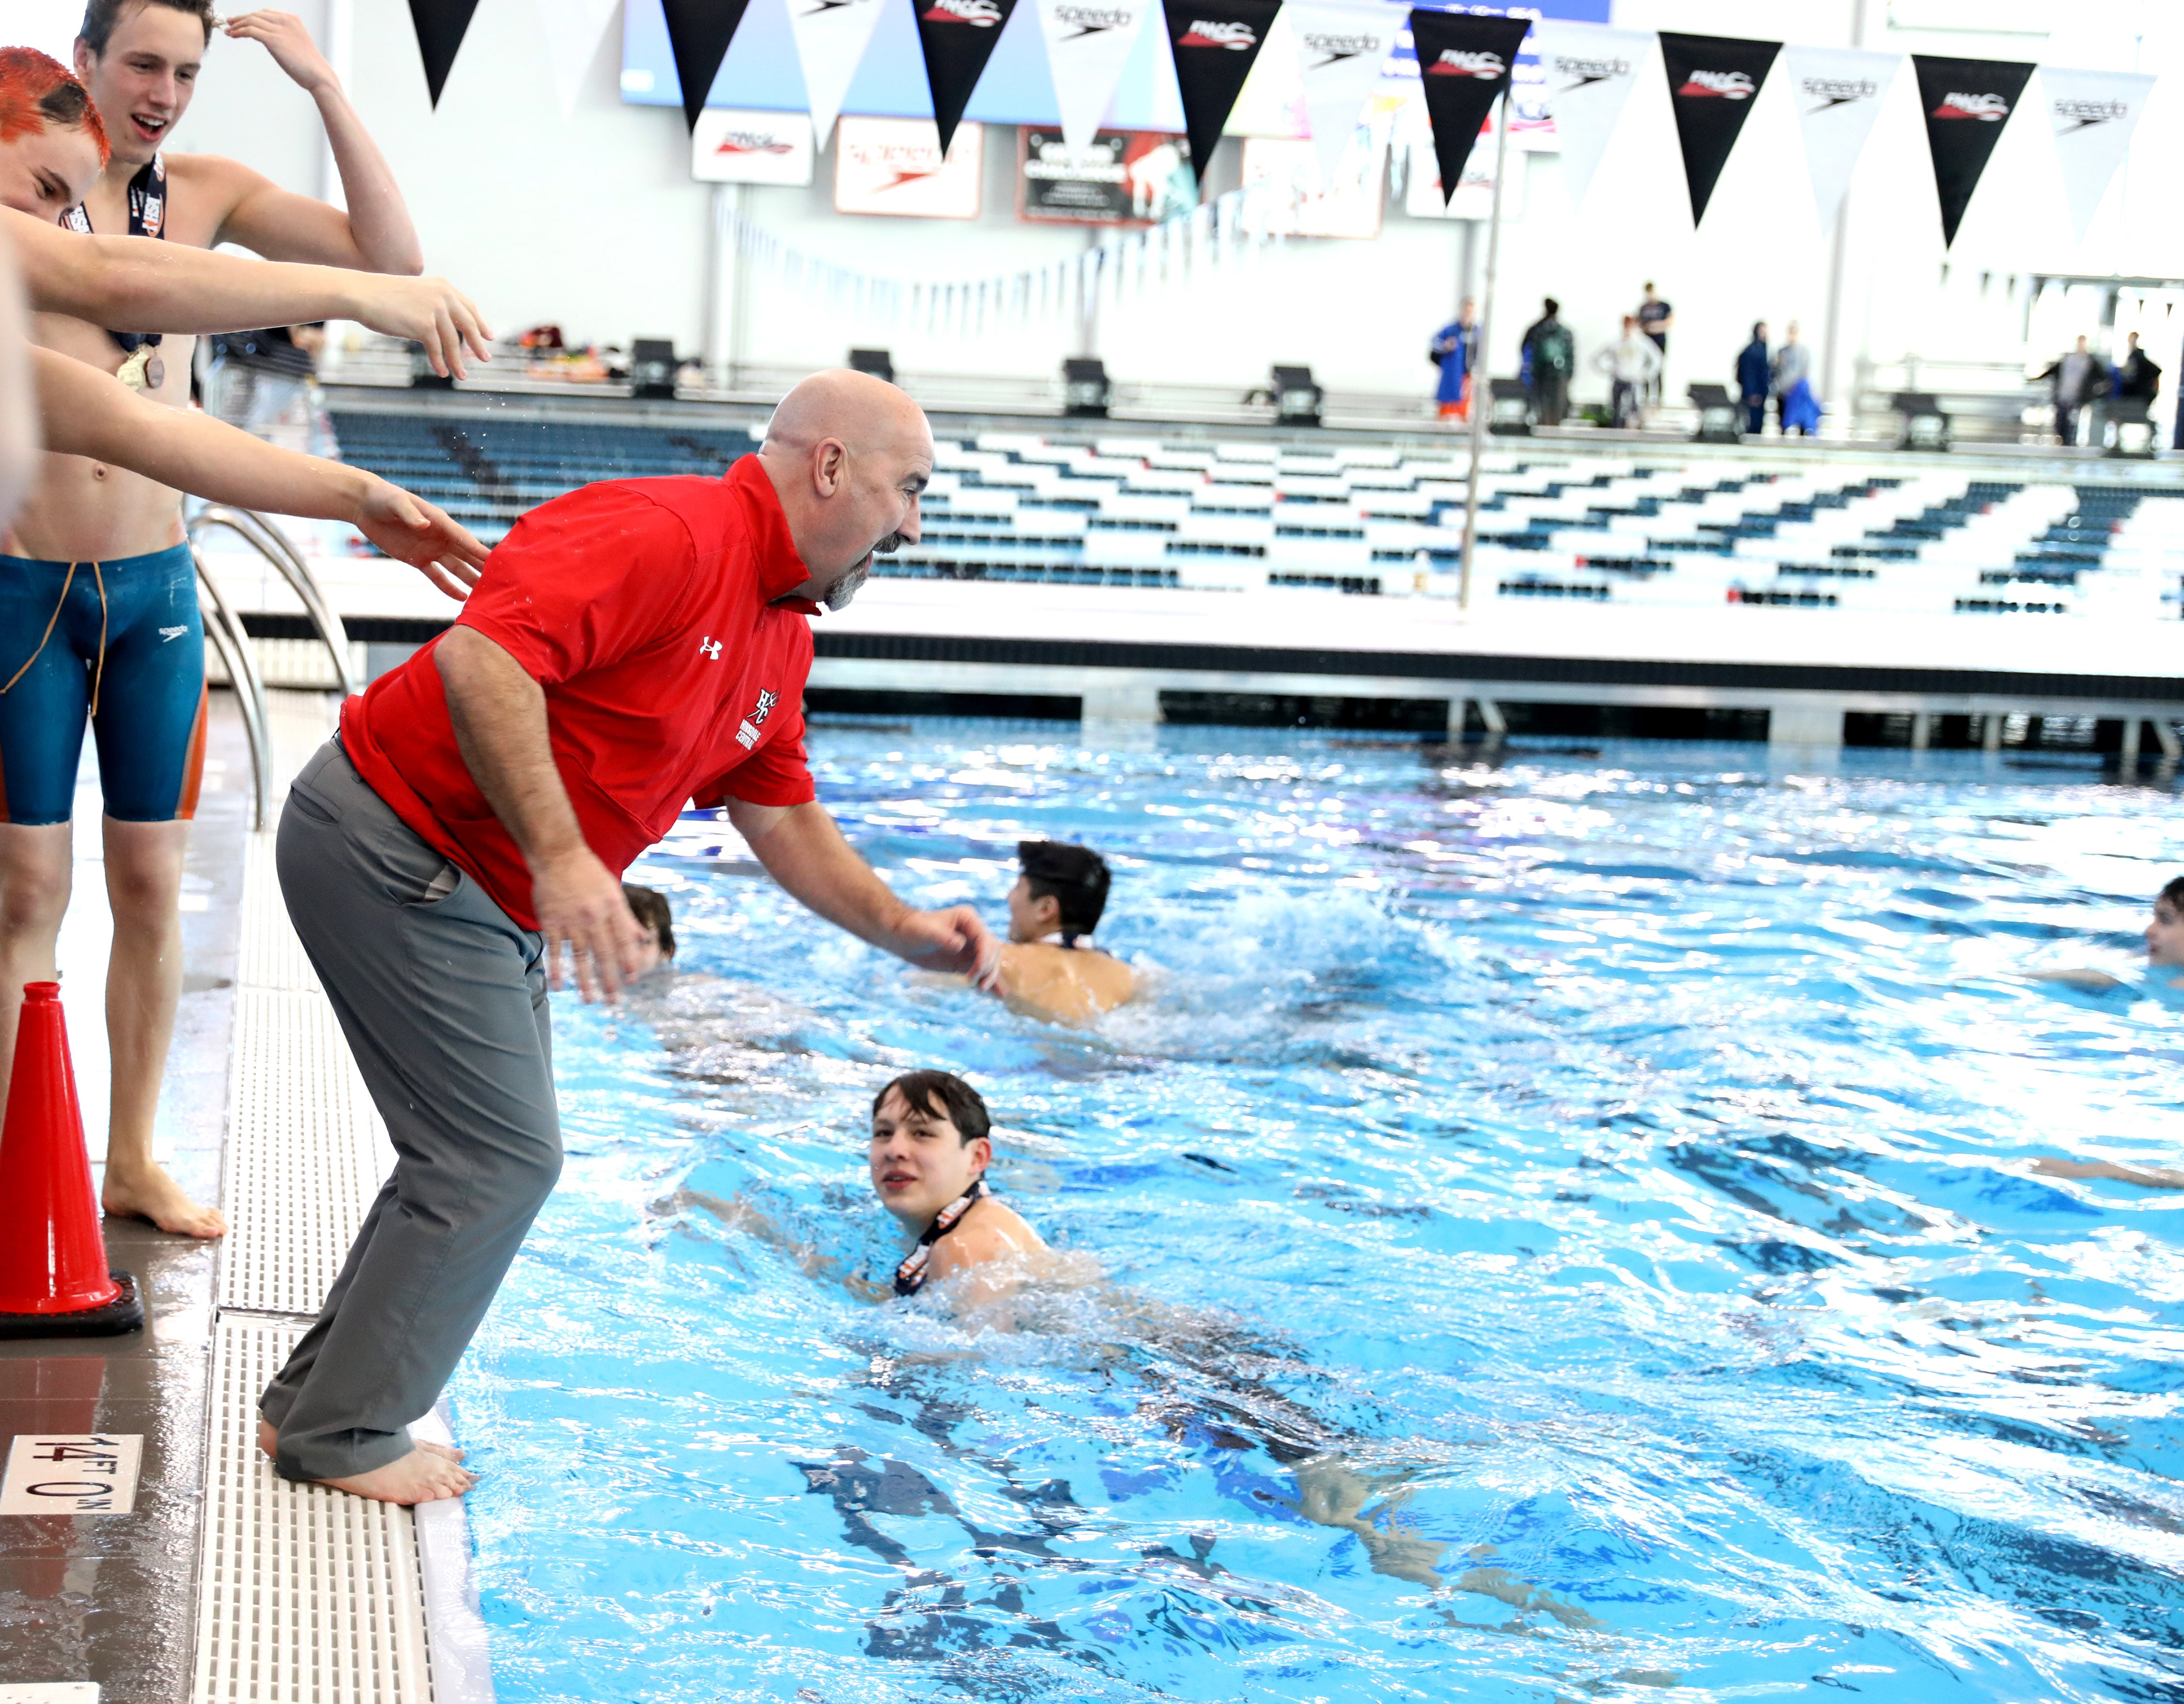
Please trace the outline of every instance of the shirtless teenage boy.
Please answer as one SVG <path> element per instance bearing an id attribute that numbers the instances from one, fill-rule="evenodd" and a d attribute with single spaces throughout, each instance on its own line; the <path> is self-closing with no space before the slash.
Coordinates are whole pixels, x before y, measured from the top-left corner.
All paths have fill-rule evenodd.
<path id="1" fill-rule="evenodd" d="M 1002 948 L 1000 994 L 1012 1005 L 1047 1018 L 1079 1022 L 1110 1011 L 1132 998 L 1135 978 L 1127 964 L 1093 945 L 1093 933 L 1103 915 L 1111 880 L 1106 863 L 1099 855 L 1083 846 L 1050 841 L 1023 841 L 1017 845 L 1022 873 L 1008 896 L 1010 919 L 1008 943 Z"/>
<path id="2" fill-rule="evenodd" d="M 214 1237 L 226 1228 L 218 1211 L 192 1203 L 151 1157 L 159 1084 L 180 993 L 178 886 L 203 741 L 203 640 L 193 573 L 174 489 L 97 460 L 53 454 L 0 547 L 0 588 L 57 616 L 54 665 L 21 673 L 0 696 L 0 755 L 5 758 L 7 825 L 0 833 L 0 887 L 6 894 L 8 973 L 46 976 L 68 896 L 73 763 L 87 710 L 100 743 L 107 888 L 115 921 L 106 1005 L 113 1066 L 112 1116 L 102 1200 L 108 1211 L 143 1216 L 166 1230 Z M 210 0 L 91 0 L 76 46 L 76 70 L 103 122 L 111 153 L 90 194 L 63 220 L 75 232 L 146 237 L 207 249 L 231 241 L 265 256 L 395 274 L 420 270 L 418 242 L 390 173 L 299 21 L 281 13 L 254 13 L 227 26 L 231 37 L 259 41 L 320 105 L 350 211 L 287 192 L 233 160 L 161 152 L 187 109 L 213 29 Z M 187 406 L 193 340 L 150 326 L 112 326 L 46 314 L 33 327 L 40 344 L 114 374 L 164 404 Z M 82 651 L 88 688 L 68 660 Z"/>

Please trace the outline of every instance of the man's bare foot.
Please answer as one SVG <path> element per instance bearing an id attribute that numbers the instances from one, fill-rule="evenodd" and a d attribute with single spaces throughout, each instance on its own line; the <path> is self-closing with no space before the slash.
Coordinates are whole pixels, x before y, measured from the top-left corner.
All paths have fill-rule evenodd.
<path id="1" fill-rule="evenodd" d="M 416 1449 L 454 1462 L 460 1462 L 465 1458 L 466 1451 L 435 1442 L 413 1439 L 412 1442 Z M 270 1459 L 277 1456 L 277 1433 L 272 1423 L 261 1418 L 258 1423 L 258 1442 L 262 1452 Z"/>
<path id="2" fill-rule="evenodd" d="M 147 1219 L 163 1231 L 209 1239 L 225 1236 L 228 1228 L 223 1215 L 217 1209 L 198 1205 L 154 1162 L 141 1169 L 120 1169 L 109 1161 L 101 1192 L 101 1207 L 109 1215 Z"/>
<path id="3" fill-rule="evenodd" d="M 461 1496 L 476 1484 L 476 1476 L 443 1455 L 420 1446 L 386 1466 L 357 1475 L 316 1482 L 365 1498 L 404 1505 L 411 1505 Z"/>

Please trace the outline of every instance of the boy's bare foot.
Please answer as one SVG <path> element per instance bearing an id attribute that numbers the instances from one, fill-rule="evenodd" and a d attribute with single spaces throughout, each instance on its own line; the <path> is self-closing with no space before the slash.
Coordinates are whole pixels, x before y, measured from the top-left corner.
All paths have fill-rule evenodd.
<path id="1" fill-rule="evenodd" d="M 466 1452 L 447 1445 L 412 1439 L 416 1449 L 454 1462 L 460 1462 L 465 1459 Z M 257 1438 L 261 1451 L 270 1459 L 277 1456 L 277 1432 L 270 1423 L 261 1418 L 258 1423 Z"/>
<path id="2" fill-rule="evenodd" d="M 109 1215 L 147 1219 L 163 1231 L 209 1239 L 225 1236 L 228 1228 L 223 1215 L 217 1209 L 196 1204 L 156 1162 L 130 1169 L 108 1161 L 101 1192 L 101 1208 Z"/>

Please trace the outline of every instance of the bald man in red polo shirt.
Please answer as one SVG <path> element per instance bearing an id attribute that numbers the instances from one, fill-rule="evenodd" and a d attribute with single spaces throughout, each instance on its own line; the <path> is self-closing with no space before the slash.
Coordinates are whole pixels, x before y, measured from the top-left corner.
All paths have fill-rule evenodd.
<path id="1" fill-rule="evenodd" d="M 281 1475 L 403 1504 L 460 1495 L 472 1482 L 454 1454 L 412 1444 L 406 1426 L 432 1408 L 560 1169 L 546 994 L 568 969 L 585 997 L 610 998 L 634 970 L 640 933 L 620 888 L 625 866 L 666 833 L 687 803 L 722 807 L 775 880 L 819 916 L 914 964 L 994 983 L 1000 946 L 969 907 L 920 913 L 893 896 L 817 804 L 802 746 L 801 699 L 813 649 L 807 616 L 845 604 L 869 573 L 873 554 L 916 541 L 934 452 L 925 417 L 902 392 L 866 375 L 833 371 L 806 380 L 782 401 L 761 448 L 722 476 L 602 482 L 532 510 L 491 554 L 456 626 L 344 706 L 340 732 L 296 777 L 280 825 L 276 861 L 287 906 L 398 1151 L 398 1159 L 311 1330 L 261 1396 L 261 1439 Z"/>

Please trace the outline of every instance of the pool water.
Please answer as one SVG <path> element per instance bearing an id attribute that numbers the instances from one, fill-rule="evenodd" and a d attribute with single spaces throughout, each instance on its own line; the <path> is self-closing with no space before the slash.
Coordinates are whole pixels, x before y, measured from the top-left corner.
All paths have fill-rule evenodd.
<path id="1" fill-rule="evenodd" d="M 1084 838 L 1117 866 L 1106 944 L 1140 964 L 1150 997 L 1086 1032 L 1048 1027 L 903 967 L 799 912 L 716 824 L 694 817 L 638 874 L 675 887 L 682 969 L 624 1011 L 555 1007 L 568 1167 L 450 1393 L 482 1483 L 469 1499 L 498 1686 L 505 1700 L 1727 1698 L 1855 1690 L 1875 1701 L 2184 1697 L 2184 1492 L 2178 1433 L 2184 1194 L 2033 1175 L 2039 1156 L 2179 1162 L 2179 994 L 2132 968 L 2148 896 L 2184 864 L 2184 809 L 2170 790 L 1975 753 L 1856 753 L 1803 767 L 1752 746 L 1456 749 L 1286 731 L 1165 730 L 1152 750 L 1087 751 L 1072 726 L 938 721 L 815 728 L 822 794 L 874 865 L 922 905 L 975 901 L 998 920 L 1019 837 Z M 864 1178 L 866 1109 L 879 1083 L 924 1064 L 970 1077 L 1001 1126 L 997 1183 L 1052 1242 L 1097 1260 L 1103 1281 L 1031 1304 L 1014 1330 L 968 1331 L 928 1299 L 873 1307 L 841 1275 L 884 1278 L 897 1246 Z M 2100 996 L 2016 980 L 2032 964 L 2098 964 L 2134 979 Z M 722 1222 L 738 1198 L 772 1236 Z"/>

